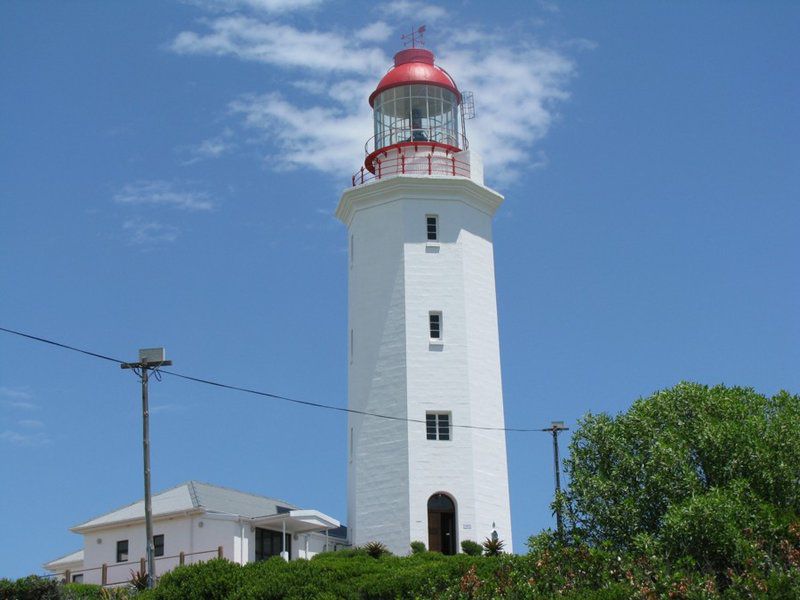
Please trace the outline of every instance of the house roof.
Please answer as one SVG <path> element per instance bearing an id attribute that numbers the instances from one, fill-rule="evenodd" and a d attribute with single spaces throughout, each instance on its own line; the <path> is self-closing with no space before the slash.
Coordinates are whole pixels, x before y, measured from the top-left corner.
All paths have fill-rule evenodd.
<path id="1" fill-rule="evenodd" d="M 196 481 L 188 481 L 152 496 L 152 508 L 154 519 L 163 516 L 193 512 L 202 512 L 235 515 L 251 518 L 279 513 L 279 508 L 291 510 L 298 507 L 278 499 L 252 494 Z M 87 530 L 112 526 L 121 523 L 144 519 L 144 501 L 140 500 L 72 527 L 73 532 L 80 533 Z"/>
<path id="2" fill-rule="evenodd" d="M 53 560 L 44 565 L 45 569 L 53 571 L 58 570 L 58 568 L 70 566 L 74 564 L 82 563 L 84 559 L 84 550 L 80 549 L 71 553 Z"/>

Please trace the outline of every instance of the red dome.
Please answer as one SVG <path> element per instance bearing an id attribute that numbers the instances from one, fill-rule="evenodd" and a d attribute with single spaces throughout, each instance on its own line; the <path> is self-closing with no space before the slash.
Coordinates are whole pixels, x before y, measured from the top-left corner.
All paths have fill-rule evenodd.
<path id="1" fill-rule="evenodd" d="M 428 50 L 420 48 L 410 48 L 398 52 L 394 58 L 394 67 L 382 78 L 374 92 L 368 98 L 371 107 L 376 96 L 387 89 L 400 86 L 414 84 L 423 84 L 439 86 L 449 90 L 455 94 L 460 104 L 461 95 L 451 77 L 442 69 L 434 65 L 434 54 Z"/>

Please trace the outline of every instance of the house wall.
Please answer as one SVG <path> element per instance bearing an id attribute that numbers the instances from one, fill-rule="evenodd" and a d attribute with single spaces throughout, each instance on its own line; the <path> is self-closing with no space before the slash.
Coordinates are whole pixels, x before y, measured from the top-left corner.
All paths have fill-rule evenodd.
<path id="1" fill-rule="evenodd" d="M 179 564 L 178 554 L 182 551 L 186 554 L 185 564 L 208 560 L 217 557 L 217 546 L 223 546 L 223 556 L 231 560 L 236 560 L 240 534 L 239 523 L 235 520 L 220 520 L 204 515 L 178 516 L 167 519 L 155 519 L 153 526 L 154 535 L 164 534 L 164 558 L 156 557 L 156 575 L 172 569 Z M 142 523 L 94 531 L 84 535 L 84 583 L 101 583 L 101 572 L 97 567 L 107 563 L 107 583 L 126 582 L 131 578 L 130 570 L 139 571 L 139 559 L 145 557 L 145 529 Z M 116 563 L 116 542 L 128 539 L 128 563 Z"/>

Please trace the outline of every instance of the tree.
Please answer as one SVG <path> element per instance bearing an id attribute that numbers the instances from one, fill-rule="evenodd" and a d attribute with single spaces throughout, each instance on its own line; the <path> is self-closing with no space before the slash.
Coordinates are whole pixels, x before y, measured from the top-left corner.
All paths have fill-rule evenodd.
<path id="1" fill-rule="evenodd" d="M 620 548 L 631 548 L 637 535 L 649 535 L 663 541 L 679 554 L 683 543 L 685 553 L 691 555 L 689 536 L 695 536 L 694 545 L 716 543 L 720 547 L 696 555 L 697 561 L 711 564 L 731 548 L 740 548 L 742 542 L 736 536 L 755 536 L 758 530 L 778 527 L 777 520 L 786 523 L 800 514 L 800 397 L 782 391 L 770 399 L 748 388 L 683 383 L 636 401 L 628 411 L 613 418 L 607 414 L 587 415 L 581 420 L 570 444 L 570 456 L 564 461 L 571 485 L 562 498 L 572 533 L 593 544 L 606 542 Z M 725 540 L 708 541 L 715 536 L 727 536 Z"/>

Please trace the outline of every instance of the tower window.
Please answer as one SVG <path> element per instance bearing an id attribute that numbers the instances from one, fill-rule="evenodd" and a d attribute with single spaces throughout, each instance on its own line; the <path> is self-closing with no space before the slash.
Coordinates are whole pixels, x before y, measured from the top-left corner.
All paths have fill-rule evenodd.
<path id="1" fill-rule="evenodd" d="M 451 439 L 450 432 L 451 427 L 450 422 L 450 412 L 426 412 L 426 435 L 428 440 L 433 440 L 448 441 Z"/>
<path id="2" fill-rule="evenodd" d="M 427 241 L 438 241 L 439 238 L 438 233 L 438 215 L 426 215 Z"/>
<path id="3" fill-rule="evenodd" d="M 438 311 L 433 311 L 429 313 L 429 332 L 431 340 L 440 341 L 442 338 L 442 313 Z"/>

